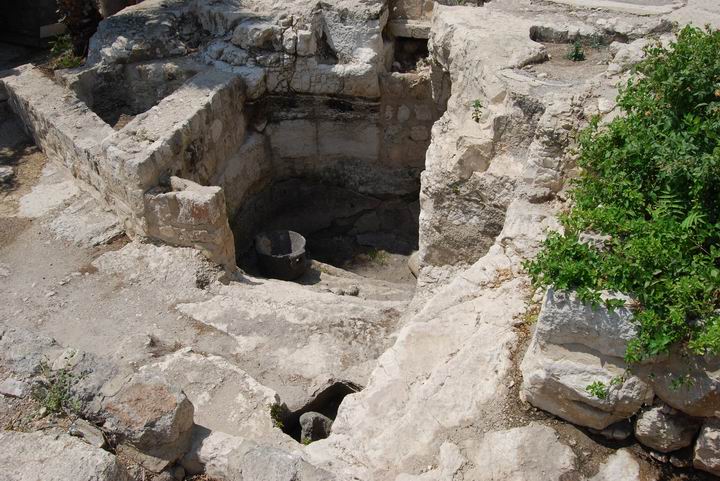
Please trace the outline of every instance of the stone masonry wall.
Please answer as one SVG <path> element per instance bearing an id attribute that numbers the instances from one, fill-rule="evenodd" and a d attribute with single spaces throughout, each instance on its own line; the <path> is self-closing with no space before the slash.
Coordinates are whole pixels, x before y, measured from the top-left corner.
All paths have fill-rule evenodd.
<path id="1" fill-rule="evenodd" d="M 216 166 L 237 151 L 245 141 L 245 127 L 242 106 L 244 102 L 243 83 L 238 77 L 217 71 L 199 74 L 151 110 L 138 116 L 117 133 L 70 92 L 30 67 L 14 71 L 1 80 L 12 107 L 32 134 L 36 142 L 48 156 L 64 163 L 76 177 L 92 186 L 116 212 L 130 236 L 154 237 L 171 243 L 198 247 L 215 261 L 228 267 L 231 263 L 226 245 L 233 245 L 232 235 L 227 226 L 227 215 L 223 209 L 224 223 L 216 219 L 211 222 L 205 216 L 199 215 L 193 228 L 190 217 L 184 217 L 182 222 L 187 232 L 181 235 L 178 229 L 161 230 L 158 223 L 170 219 L 173 215 L 157 215 L 148 223 L 145 194 L 176 174 L 205 185 L 216 175 Z M 222 193 L 213 192 L 215 199 L 224 199 Z M 170 239 L 170 232 L 177 232 L 176 239 Z M 206 231 L 201 236 L 194 235 L 200 231 Z"/>

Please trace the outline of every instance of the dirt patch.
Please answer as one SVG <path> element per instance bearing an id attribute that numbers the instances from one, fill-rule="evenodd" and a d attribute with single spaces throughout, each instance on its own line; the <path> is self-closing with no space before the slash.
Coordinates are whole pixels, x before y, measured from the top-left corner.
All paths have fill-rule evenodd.
<path id="1" fill-rule="evenodd" d="M 573 44 L 561 43 L 543 43 L 547 50 L 550 59 L 542 63 L 527 66 L 526 70 L 546 79 L 561 81 L 573 82 L 580 78 L 584 78 L 601 74 L 607 70 L 607 65 L 611 59 L 611 55 L 607 46 L 601 45 L 581 45 L 585 60 L 573 61 L 568 57 L 573 48 Z"/>
<path id="2" fill-rule="evenodd" d="M 6 217 L 0 217 L 0 247 L 4 247 L 11 244 L 17 237 L 23 231 L 30 226 L 31 222 L 30 220 L 24 218 Z"/>
<path id="3" fill-rule="evenodd" d="M 41 64 L 47 62 L 52 55 L 49 50 L 36 48 L 27 47 L 0 42 L 0 71 L 4 70 L 8 70 L 27 63 Z"/>
<path id="4" fill-rule="evenodd" d="M 19 198 L 28 193 L 37 182 L 47 161 L 46 156 L 33 144 L 31 139 L 26 135 L 19 121 L 6 104 L 0 103 L 0 167 L 12 167 L 14 174 L 9 181 L 0 184 L 0 217 L 6 217 L 14 215 L 17 209 Z M 2 242 L 2 234 L 0 234 L 0 242 Z"/>
<path id="5" fill-rule="evenodd" d="M 413 290 L 417 281 L 408 267 L 408 262 L 409 256 L 375 249 L 365 249 L 357 255 L 349 262 L 339 267 L 364 277 L 375 279 L 406 285 L 408 289 Z"/>

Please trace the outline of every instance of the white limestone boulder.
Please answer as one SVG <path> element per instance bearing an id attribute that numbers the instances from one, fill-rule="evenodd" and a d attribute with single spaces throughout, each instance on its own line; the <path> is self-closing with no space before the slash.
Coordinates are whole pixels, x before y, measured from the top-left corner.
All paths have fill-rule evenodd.
<path id="1" fill-rule="evenodd" d="M 596 429 L 603 429 L 609 425 L 633 415 L 645 404 L 651 403 L 654 395 L 652 389 L 642 380 L 635 376 L 625 377 L 626 365 L 622 358 L 626 345 L 634 333 L 629 310 L 625 307 L 612 311 L 600 306 L 594 308 L 580 301 L 575 294 L 558 292 L 550 288 L 546 294 L 533 338 L 521 366 L 523 377 L 522 397 L 532 404 L 574 423 Z M 601 382 L 608 387 L 606 395 L 602 398 L 590 393 L 586 388 L 594 382 Z M 630 299 L 624 296 L 612 295 L 613 298 Z M 619 378 L 623 379 L 621 383 L 611 382 Z"/>
<path id="2" fill-rule="evenodd" d="M 478 481 L 557 481 L 569 478 L 575 470 L 575 455 L 571 449 L 559 441 L 557 431 L 547 426 L 534 423 L 530 425 L 507 430 L 487 433 L 471 457 L 476 467 L 464 478 Z"/>
<path id="3" fill-rule="evenodd" d="M 105 428 L 117 435 L 121 443 L 118 450 L 152 472 L 159 473 L 184 455 L 190 447 L 193 419 L 193 405 L 179 388 L 170 385 L 158 378 L 146 379 L 140 377 L 126 385 L 114 396 L 105 401 L 104 410 L 107 416 Z"/>
<path id="4" fill-rule="evenodd" d="M 269 445 L 259 444 L 242 437 L 234 436 L 197 427 L 194 432 L 192 448 L 181 462 L 188 474 L 204 473 L 213 479 L 226 480 L 240 479 L 270 481 L 330 481 L 335 479 L 331 474 L 310 464 L 299 453 L 281 449 Z"/>
<path id="5" fill-rule="evenodd" d="M 720 417 L 720 357 L 704 356 L 705 357 L 689 356 L 673 351 L 667 356 L 646 367 L 648 383 L 651 385 L 657 396 L 670 406 L 691 416 L 698 417 Z"/>
<path id="6" fill-rule="evenodd" d="M 90 445 L 77 438 L 64 434 L 26 433 L 11 431 L 2 431 L 0 435 L 0 477 L 6 481 L 27 481 L 31 480 L 54 481 L 131 481 L 124 468 L 111 453 Z"/>
<path id="7" fill-rule="evenodd" d="M 643 444 L 658 451 L 666 453 L 680 449 L 691 445 L 700 427 L 698 422 L 667 406 L 660 404 L 645 410 L 638 415 L 635 427 L 635 437 Z"/>
<path id="8" fill-rule="evenodd" d="M 600 468 L 597 474 L 590 479 L 590 481 L 640 481 L 640 465 L 636 458 L 632 455 L 630 451 L 626 449 L 620 449 L 610 456 L 604 464 Z"/>
<path id="9" fill-rule="evenodd" d="M 717 418 L 707 419 L 703 426 L 695 446 L 693 466 L 698 469 L 720 476 L 720 419 Z"/>

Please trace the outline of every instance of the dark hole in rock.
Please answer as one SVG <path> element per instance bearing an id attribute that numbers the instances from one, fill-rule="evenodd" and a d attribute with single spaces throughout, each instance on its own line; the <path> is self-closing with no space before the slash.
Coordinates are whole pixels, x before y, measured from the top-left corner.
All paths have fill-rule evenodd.
<path id="1" fill-rule="evenodd" d="M 318 42 L 318 50 L 319 62 L 322 64 L 331 64 L 333 65 L 338 63 L 338 59 L 337 55 L 335 51 L 329 43 L 324 31 Z"/>
<path id="2" fill-rule="evenodd" d="M 352 103 L 347 101 L 343 100 L 332 98 L 326 100 L 326 105 L 330 108 L 342 112 L 352 112 L 354 109 Z"/>
<path id="3" fill-rule="evenodd" d="M 417 70 L 418 64 L 421 60 L 425 59 L 429 56 L 428 39 L 414 38 L 398 37 L 395 39 L 394 54 L 393 71 L 398 72 L 409 72 Z"/>
<path id="4" fill-rule="evenodd" d="M 317 390 L 310 398 L 308 402 L 298 409 L 291 411 L 287 411 L 282 418 L 283 428 L 284 432 L 299 442 L 303 441 L 301 436 L 302 432 L 300 421 L 302 415 L 308 413 L 315 413 L 334 421 L 337 416 L 338 410 L 345 397 L 350 394 L 356 393 L 361 391 L 362 387 L 349 381 L 332 381 L 327 386 Z M 322 439 L 327 436 L 322 436 L 312 440 Z"/>
<path id="5" fill-rule="evenodd" d="M 255 197 L 240 213 L 234 221 L 236 240 L 252 239 L 260 232 L 283 230 L 294 231 L 305 237 L 307 253 L 309 258 L 367 277 L 398 283 L 414 285 L 415 280 L 407 265 L 407 259 L 418 246 L 419 201 L 416 193 L 388 198 L 359 193 L 352 190 L 306 179 L 296 178 L 277 182 Z M 244 271 L 264 276 L 262 260 L 255 247 L 238 245 L 238 264 Z M 297 280 L 302 283 L 314 283 L 304 278 L 313 274 L 309 272 Z"/>

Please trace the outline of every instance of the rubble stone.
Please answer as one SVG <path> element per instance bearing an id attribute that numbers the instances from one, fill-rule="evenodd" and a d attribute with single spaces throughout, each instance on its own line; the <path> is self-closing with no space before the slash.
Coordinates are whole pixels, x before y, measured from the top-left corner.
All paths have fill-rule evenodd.
<path id="1" fill-rule="evenodd" d="M 706 420 L 701 430 L 695 445 L 693 466 L 697 469 L 703 470 L 720 477 L 720 420 L 714 418 Z"/>
<path id="2" fill-rule="evenodd" d="M 693 419 L 665 405 L 656 405 L 643 411 L 638 415 L 635 427 L 635 437 L 643 444 L 651 448 L 664 453 L 671 452 L 691 445 L 700 427 L 699 423 Z"/>
<path id="3" fill-rule="evenodd" d="M 183 456 L 189 447 L 193 422 L 193 406 L 181 390 L 158 379 L 144 381 L 134 381 L 125 386 L 117 395 L 105 401 L 104 408 L 108 418 L 104 427 L 118 436 L 126 453 L 133 457 L 146 468 L 158 473 Z"/>
<path id="4" fill-rule="evenodd" d="M 26 433 L 11 431 L 1 431 L 0 436 L 0 469 L 6 481 L 26 481 L 30 480 L 61 481 L 130 481 L 128 474 L 114 456 L 108 452 L 88 444 L 76 438 L 63 434 Z"/>

